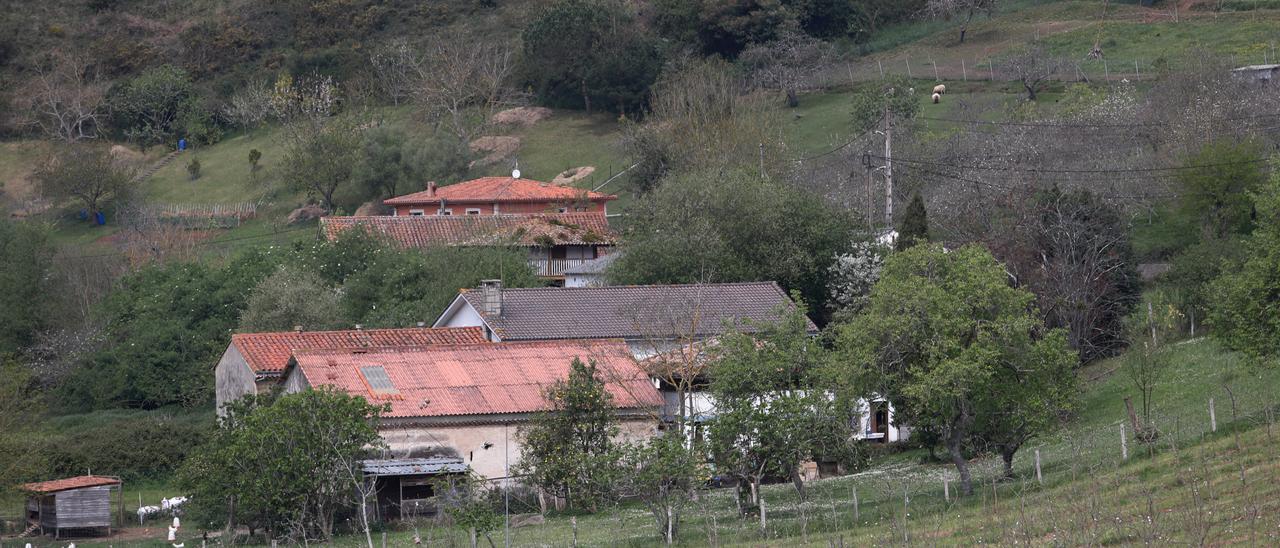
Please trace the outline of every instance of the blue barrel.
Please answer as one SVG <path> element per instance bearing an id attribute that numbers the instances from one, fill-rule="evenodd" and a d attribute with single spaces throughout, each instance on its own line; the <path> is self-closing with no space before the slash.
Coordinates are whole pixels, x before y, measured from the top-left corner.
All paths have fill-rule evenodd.
<path id="1" fill-rule="evenodd" d="M 105 216 L 102 211 L 95 212 L 95 220 L 96 224 L 100 226 L 105 225 Z"/>
<path id="2" fill-rule="evenodd" d="M 185 138 L 179 140 L 178 145 L 178 150 L 180 151 L 184 151 L 187 147 L 187 143 L 185 139 Z"/>

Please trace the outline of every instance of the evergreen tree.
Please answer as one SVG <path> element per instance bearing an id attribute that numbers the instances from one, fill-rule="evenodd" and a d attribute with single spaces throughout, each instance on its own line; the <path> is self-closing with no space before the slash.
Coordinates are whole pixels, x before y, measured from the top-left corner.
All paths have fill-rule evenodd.
<path id="1" fill-rule="evenodd" d="M 902 251 L 916 244 L 929 241 L 928 230 L 927 212 L 922 198 L 918 192 L 912 198 L 905 211 L 898 228 L 898 235 L 895 245 L 895 250 Z"/>

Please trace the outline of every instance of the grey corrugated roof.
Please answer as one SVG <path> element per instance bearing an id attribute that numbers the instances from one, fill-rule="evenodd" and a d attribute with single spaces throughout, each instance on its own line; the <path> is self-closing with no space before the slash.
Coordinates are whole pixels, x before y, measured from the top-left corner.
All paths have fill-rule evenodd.
<path id="1" fill-rule="evenodd" d="M 564 273 L 568 275 L 579 274 L 603 274 L 608 267 L 623 253 L 621 252 L 613 252 L 595 259 L 583 262 L 577 266 L 566 269 Z"/>
<path id="2" fill-rule="evenodd" d="M 750 329 L 749 322 L 777 321 L 779 308 L 795 305 L 775 282 L 746 282 L 742 283 L 556 288 L 509 288 L 503 290 L 501 316 L 483 314 L 481 290 L 466 291 L 462 295 L 471 306 L 484 315 L 486 321 L 503 340 L 587 339 L 604 338 L 667 340 L 673 336 L 711 336 L 724 333 L 729 328 Z M 810 322 L 810 331 L 816 331 L 816 327 Z"/>
<path id="3" fill-rule="evenodd" d="M 434 457 L 432 458 L 416 458 L 365 460 L 361 462 L 363 473 L 370 476 L 396 476 L 427 475 L 457 473 L 464 473 L 469 469 L 462 459 L 456 458 Z"/>

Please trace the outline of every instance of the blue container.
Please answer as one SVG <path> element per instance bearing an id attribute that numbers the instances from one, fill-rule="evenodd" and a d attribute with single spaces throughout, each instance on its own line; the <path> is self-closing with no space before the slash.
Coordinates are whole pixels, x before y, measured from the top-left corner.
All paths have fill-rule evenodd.
<path id="1" fill-rule="evenodd" d="M 178 145 L 178 150 L 180 151 L 184 151 L 187 147 L 187 143 L 185 139 L 185 138 L 179 140 Z"/>
<path id="2" fill-rule="evenodd" d="M 100 226 L 105 225 L 105 215 L 100 211 L 95 213 L 95 218 L 96 224 Z"/>

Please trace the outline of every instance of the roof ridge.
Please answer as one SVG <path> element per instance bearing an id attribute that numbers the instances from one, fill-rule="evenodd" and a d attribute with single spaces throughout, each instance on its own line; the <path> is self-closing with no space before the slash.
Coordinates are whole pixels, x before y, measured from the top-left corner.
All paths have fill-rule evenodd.
<path id="1" fill-rule="evenodd" d="M 401 345 L 382 345 L 375 347 L 343 346 L 335 347 L 316 347 L 295 349 L 293 353 L 315 354 L 349 352 L 354 353 L 372 353 L 393 352 L 402 353 L 406 350 L 424 351 L 442 351 L 464 347 L 482 347 L 500 349 L 515 346 L 569 346 L 568 342 L 579 343 L 583 346 L 596 346 L 608 344 L 625 344 L 625 339 L 618 337 L 589 339 L 585 338 L 524 340 L 493 342 L 461 343 L 413 344 Z"/>
<path id="2" fill-rule="evenodd" d="M 430 330 L 431 331 L 451 331 L 472 330 L 481 329 L 480 327 L 472 326 L 434 327 L 426 326 L 411 326 L 413 327 L 371 328 L 357 328 L 337 330 L 295 331 L 296 330 L 280 331 L 254 332 L 250 333 L 233 333 L 231 338 L 260 335 L 306 335 L 323 334 L 346 333 L 363 333 L 393 331 Z"/>
<path id="3" fill-rule="evenodd" d="M 769 281 L 734 282 L 717 282 L 682 284 L 630 284 L 603 286 L 559 287 L 503 288 L 503 291 L 540 291 L 544 290 L 553 291 L 588 290 L 604 291 L 633 288 L 643 288 L 658 287 L 662 288 L 681 287 L 704 287 L 713 286 L 717 287 L 730 286 L 765 285 L 772 285 L 781 289 L 777 282 L 771 280 Z"/>

